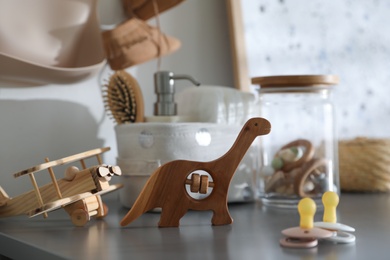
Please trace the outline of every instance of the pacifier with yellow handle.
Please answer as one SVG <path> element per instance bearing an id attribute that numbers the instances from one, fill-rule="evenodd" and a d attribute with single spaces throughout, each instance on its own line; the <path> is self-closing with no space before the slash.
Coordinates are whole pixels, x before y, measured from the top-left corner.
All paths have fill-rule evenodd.
<path id="1" fill-rule="evenodd" d="M 324 207 L 324 213 L 322 222 L 315 222 L 314 225 L 316 227 L 328 230 L 334 232 L 333 236 L 327 239 L 327 240 L 338 243 L 353 243 L 356 239 L 356 237 L 348 232 L 354 232 L 355 230 L 354 228 L 344 224 L 338 223 L 337 222 L 336 208 L 337 208 L 339 201 L 339 197 L 337 193 L 332 191 L 327 191 L 322 195 L 322 200 Z"/>

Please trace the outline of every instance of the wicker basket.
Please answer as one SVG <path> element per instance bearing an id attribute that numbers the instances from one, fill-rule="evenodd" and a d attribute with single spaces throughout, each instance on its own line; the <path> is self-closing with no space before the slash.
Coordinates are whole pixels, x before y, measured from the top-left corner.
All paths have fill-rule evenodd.
<path id="1" fill-rule="evenodd" d="M 340 178 L 341 191 L 358 192 L 390 192 L 390 139 L 381 139 L 358 138 L 351 140 L 339 141 L 339 156 Z"/>

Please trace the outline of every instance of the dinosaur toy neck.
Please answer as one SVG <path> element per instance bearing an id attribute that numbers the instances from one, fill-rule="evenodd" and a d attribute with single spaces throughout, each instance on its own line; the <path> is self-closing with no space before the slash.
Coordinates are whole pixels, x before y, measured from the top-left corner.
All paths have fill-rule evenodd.
<path id="1" fill-rule="evenodd" d="M 251 133 L 249 128 L 244 127 L 239 134 L 236 140 L 232 146 L 227 153 L 222 156 L 219 161 L 219 162 L 223 163 L 225 168 L 230 169 L 232 169 L 232 174 L 234 174 L 235 170 L 238 166 L 242 159 L 254 140 L 257 136 Z"/>

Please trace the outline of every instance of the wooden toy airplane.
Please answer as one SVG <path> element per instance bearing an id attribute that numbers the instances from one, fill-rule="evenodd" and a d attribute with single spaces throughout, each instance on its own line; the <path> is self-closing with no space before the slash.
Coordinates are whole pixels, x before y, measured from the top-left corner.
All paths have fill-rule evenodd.
<path id="1" fill-rule="evenodd" d="M 102 202 L 101 195 L 113 191 L 122 187 L 122 184 L 110 185 L 109 181 L 113 175 L 120 175 L 122 170 L 117 166 L 111 166 L 103 164 L 100 154 L 111 149 L 108 147 L 92 150 L 67 157 L 53 161 L 46 158 L 46 163 L 41 164 L 14 174 L 15 178 L 28 175 L 34 189 L 11 199 L 0 186 L 0 217 L 7 217 L 27 214 L 31 217 L 42 214 L 46 219 L 48 211 L 49 212 L 63 207 L 69 215 L 74 225 L 79 226 L 83 226 L 89 221 L 92 216 L 102 218 L 106 216 L 108 212 L 107 206 Z M 55 175 L 52 167 L 71 163 L 77 161 L 81 164 L 82 169 L 80 170 L 75 166 L 71 166 L 66 169 L 64 178 L 58 180 Z M 39 187 L 36 181 L 34 173 L 41 171 L 47 169 L 52 181 L 44 186 Z M 97 160 L 99 164 L 91 167 L 87 168 L 84 159 L 96 156 Z"/>
<path id="2" fill-rule="evenodd" d="M 180 220 L 188 210 L 213 210 L 212 225 L 222 225 L 231 224 L 233 220 L 228 212 L 227 201 L 228 188 L 231 180 L 241 160 L 256 137 L 262 135 L 268 134 L 272 128 L 270 124 L 265 118 L 253 118 L 248 120 L 243 127 L 231 149 L 223 156 L 213 161 L 207 162 L 201 162 L 182 160 L 177 160 L 169 162 L 159 167 L 151 176 L 145 185 L 130 211 L 125 215 L 120 224 L 124 226 L 129 224 L 144 213 L 155 208 L 162 208 L 159 227 L 178 227 Z M 212 188 L 211 193 L 205 198 L 199 200 L 192 197 L 186 190 L 186 185 L 190 185 L 190 191 L 206 194 L 209 188 Z M 208 173 L 213 181 L 210 182 L 208 176 L 195 173 L 197 171 L 204 171 Z"/>

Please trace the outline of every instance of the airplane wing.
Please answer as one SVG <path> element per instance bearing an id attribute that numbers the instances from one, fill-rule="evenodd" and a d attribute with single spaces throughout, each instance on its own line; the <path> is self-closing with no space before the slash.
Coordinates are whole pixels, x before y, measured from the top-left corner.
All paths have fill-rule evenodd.
<path id="1" fill-rule="evenodd" d="M 56 166 L 61 165 L 67 164 L 73 162 L 91 157 L 96 156 L 110 150 L 108 146 L 103 148 L 99 148 L 73 155 L 63 158 L 56 160 L 50 161 L 27 169 L 13 174 L 15 178 L 25 175 L 33 173 Z"/>
<path id="2" fill-rule="evenodd" d="M 93 193 L 94 192 L 86 192 L 72 196 L 56 200 L 52 202 L 50 202 L 42 206 L 28 212 L 29 217 L 34 217 L 41 214 L 56 210 L 60 208 L 68 205 L 83 199 L 85 199 L 91 196 L 96 196 L 105 194 L 123 187 L 123 184 L 114 184 L 109 186 L 105 189 L 101 191 Z"/>

